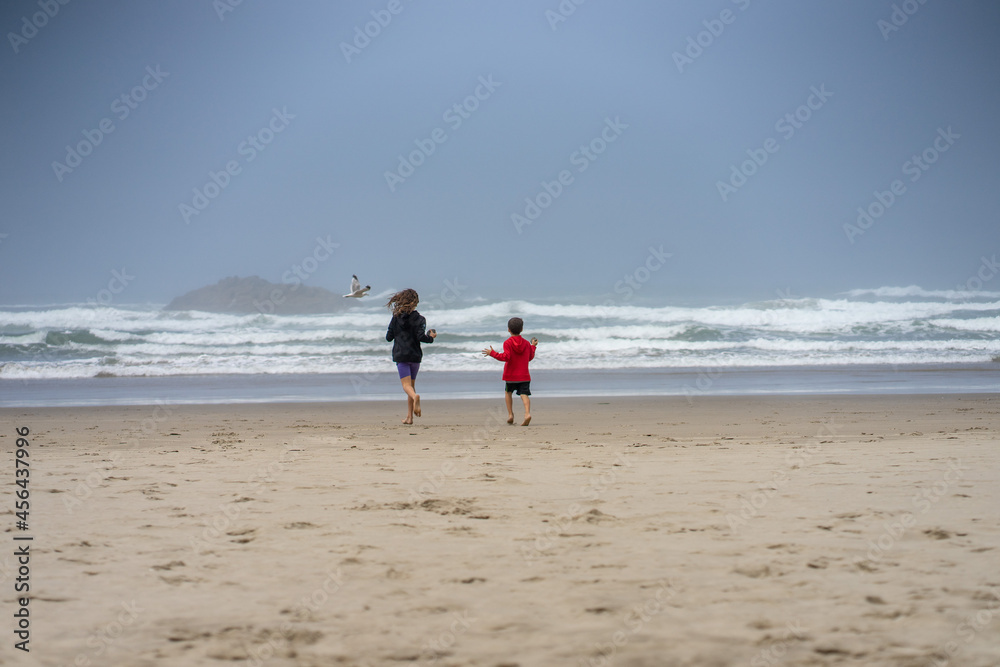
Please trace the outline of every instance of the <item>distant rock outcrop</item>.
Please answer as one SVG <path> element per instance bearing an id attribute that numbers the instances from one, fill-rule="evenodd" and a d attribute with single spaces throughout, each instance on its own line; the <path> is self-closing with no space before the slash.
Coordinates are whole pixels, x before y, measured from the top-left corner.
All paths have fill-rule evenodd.
<path id="1" fill-rule="evenodd" d="M 172 300 L 164 309 L 169 311 L 188 310 L 233 314 L 313 314 L 337 311 L 345 308 L 345 299 L 323 288 L 296 284 L 275 284 L 256 276 L 246 277 L 227 277 L 216 284 L 194 290 Z"/>

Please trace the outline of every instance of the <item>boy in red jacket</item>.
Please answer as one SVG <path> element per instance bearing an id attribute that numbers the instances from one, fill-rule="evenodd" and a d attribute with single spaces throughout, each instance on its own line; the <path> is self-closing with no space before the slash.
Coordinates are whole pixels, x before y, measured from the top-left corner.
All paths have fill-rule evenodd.
<path id="1" fill-rule="evenodd" d="M 521 425 L 526 426 L 531 422 L 530 407 L 530 376 L 528 368 L 529 363 L 534 357 L 538 342 L 537 338 L 532 338 L 530 345 L 520 335 L 523 329 L 523 319 L 515 317 L 508 320 L 508 332 L 512 335 L 504 342 L 502 354 L 495 352 L 492 347 L 483 350 L 482 354 L 505 362 L 502 380 L 506 381 L 505 396 L 505 401 L 508 413 L 507 424 L 513 424 L 514 418 L 512 407 L 513 392 L 517 392 L 521 398 L 524 405 L 524 419 Z"/>

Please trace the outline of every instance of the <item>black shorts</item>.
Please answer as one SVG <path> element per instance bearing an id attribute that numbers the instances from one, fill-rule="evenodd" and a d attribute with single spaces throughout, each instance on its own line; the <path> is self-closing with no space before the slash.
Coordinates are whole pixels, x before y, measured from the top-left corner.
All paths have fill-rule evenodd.
<path id="1" fill-rule="evenodd" d="M 531 396 L 530 385 L 530 381 L 525 381 L 523 382 L 506 382 L 505 393 L 511 393 L 515 392 L 519 395 L 524 395 Z"/>

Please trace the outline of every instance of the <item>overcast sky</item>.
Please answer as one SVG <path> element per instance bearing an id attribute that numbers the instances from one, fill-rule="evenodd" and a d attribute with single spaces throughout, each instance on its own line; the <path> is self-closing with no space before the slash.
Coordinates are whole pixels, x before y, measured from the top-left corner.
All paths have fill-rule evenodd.
<path id="1" fill-rule="evenodd" d="M 160 302 L 230 275 L 255 275 L 277 282 L 297 271 L 309 284 L 345 292 L 353 272 L 377 291 L 413 286 L 427 298 L 457 281 L 462 298 L 591 299 L 607 296 L 625 275 L 640 279 L 640 296 L 668 303 L 773 297 L 779 289 L 800 296 L 825 296 L 855 288 L 914 284 L 943 290 L 965 283 L 1000 247 L 998 164 L 1000 157 L 1000 5 L 992 1 L 610 0 L 393 1 L 109 1 L 9 0 L 0 11 L 0 78 L 3 148 L 0 152 L 0 304 L 83 302 L 113 285 L 116 303 Z"/>

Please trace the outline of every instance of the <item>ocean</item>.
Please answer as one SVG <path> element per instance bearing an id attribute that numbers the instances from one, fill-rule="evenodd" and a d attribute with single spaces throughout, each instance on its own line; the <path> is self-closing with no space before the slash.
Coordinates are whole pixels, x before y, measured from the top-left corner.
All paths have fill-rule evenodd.
<path id="1" fill-rule="evenodd" d="M 757 382 L 736 382 L 748 394 L 774 384 L 774 372 L 801 378 L 839 369 L 847 392 L 858 372 L 890 374 L 898 385 L 901 371 L 977 370 L 971 390 L 995 390 L 1000 362 L 1000 292 L 886 287 L 856 290 L 829 298 L 788 298 L 738 304 L 690 306 L 619 303 L 596 305 L 526 301 L 469 301 L 419 308 L 439 337 L 424 349 L 423 377 L 445 372 L 455 386 L 469 384 L 470 378 L 500 373 L 500 363 L 481 357 L 483 347 L 502 347 L 509 316 L 525 319 L 525 336 L 541 340 L 532 368 L 533 378 L 566 378 L 564 392 L 586 385 L 587 374 L 618 378 L 605 393 L 628 392 L 630 382 L 638 393 L 656 393 L 659 378 L 758 377 Z M 44 387 L 54 396 L 87 391 L 86 387 L 153 387 L 140 395 L 158 394 L 156 378 L 174 378 L 158 387 L 219 387 L 220 401 L 230 386 L 235 400 L 278 398 L 289 393 L 265 388 L 321 385 L 320 376 L 338 378 L 354 390 L 302 393 L 309 400 L 384 397 L 381 392 L 357 391 L 358 384 L 392 388 L 391 344 L 384 340 L 389 314 L 377 297 L 353 302 L 348 310 L 329 315 L 228 315 L 189 311 L 166 312 L 158 304 L 105 307 L 80 304 L 0 307 L 0 388 L 5 406 L 23 404 L 24 388 L 34 387 L 34 403 L 46 403 Z M 662 393 L 683 393 L 684 386 L 664 380 Z M 718 391 L 724 391 L 725 382 L 701 380 Z M 960 390 L 972 375 L 950 383 Z M 241 398 L 248 385 L 260 388 Z"/>

